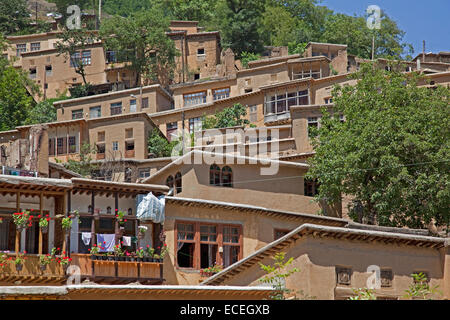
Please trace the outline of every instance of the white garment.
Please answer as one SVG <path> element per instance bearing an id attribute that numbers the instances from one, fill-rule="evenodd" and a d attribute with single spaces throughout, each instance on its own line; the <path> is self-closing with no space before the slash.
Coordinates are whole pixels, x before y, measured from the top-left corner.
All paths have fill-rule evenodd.
<path id="1" fill-rule="evenodd" d="M 90 244 L 92 236 L 93 235 L 89 232 L 82 232 L 82 237 L 81 237 L 83 242 L 86 246 Z"/>
<path id="2" fill-rule="evenodd" d="M 123 244 L 123 246 L 131 246 L 131 237 L 127 236 L 123 236 L 122 238 Z"/>

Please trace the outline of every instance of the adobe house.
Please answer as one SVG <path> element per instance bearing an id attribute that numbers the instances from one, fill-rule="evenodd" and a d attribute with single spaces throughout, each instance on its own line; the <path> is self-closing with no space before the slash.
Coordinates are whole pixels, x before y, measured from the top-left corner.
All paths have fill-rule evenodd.
<path id="1" fill-rule="evenodd" d="M 288 269 L 296 267 L 300 270 L 286 279 L 285 287 L 292 290 L 291 295 L 298 294 L 298 290 L 303 290 L 304 294 L 322 300 L 347 299 L 355 294 L 351 289 L 368 288 L 368 278 L 373 276 L 373 265 L 379 268 L 379 288 L 374 289 L 377 299 L 393 300 L 404 299 L 405 292 L 414 281 L 410 274 L 422 272 L 426 275 L 431 287 L 438 285 L 443 295 L 434 295 L 433 299 L 448 299 L 450 294 L 450 246 L 449 239 L 428 236 L 427 230 L 414 230 L 367 226 L 363 226 L 351 223 L 345 227 L 327 226 L 307 223 L 300 226 L 291 232 L 264 247 L 202 282 L 202 285 L 229 285 L 250 286 L 261 285 L 260 279 L 266 275 L 259 264 L 272 265 L 274 253 L 286 252 L 286 259 L 294 258 L 293 262 Z"/>
<path id="2" fill-rule="evenodd" d="M 203 269 L 217 265 L 221 265 L 226 268 L 293 230 L 303 223 L 314 223 L 319 225 L 336 226 L 343 226 L 348 223 L 342 219 L 311 214 L 272 209 L 254 205 L 250 205 L 233 202 L 206 200 L 198 198 L 185 198 L 182 193 L 174 197 L 169 196 L 165 198 L 165 214 L 164 229 L 166 242 L 169 249 L 169 255 L 164 261 L 164 275 L 165 283 L 171 285 L 197 284 L 205 279 L 206 275 L 202 273 Z"/>

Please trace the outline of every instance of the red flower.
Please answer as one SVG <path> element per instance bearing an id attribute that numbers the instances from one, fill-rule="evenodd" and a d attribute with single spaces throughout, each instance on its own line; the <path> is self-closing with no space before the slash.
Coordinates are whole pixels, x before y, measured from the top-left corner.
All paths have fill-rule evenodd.
<path id="1" fill-rule="evenodd" d="M 25 254 L 26 254 L 26 251 L 22 252 Z"/>
<path id="2" fill-rule="evenodd" d="M 92 249 L 88 249 L 89 253 L 91 250 Z"/>
<path id="3" fill-rule="evenodd" d="M 106 244 L 106 241 L 104 241 L 103 244 Z"/>
<path id="4" fill-rule="evenodd" d="M 125 222 L 127 222 L 127 219 L 124 219 Z"/>
<path id="5" fill-rule="evenodd" d="M 41 215 L 38 215 L 38 218 L 41 218 Z"/>
<path id="6" fill-rule="evenodd" d="M 118 210 L 119 209 L 115 209 L 116 213 Z"/>

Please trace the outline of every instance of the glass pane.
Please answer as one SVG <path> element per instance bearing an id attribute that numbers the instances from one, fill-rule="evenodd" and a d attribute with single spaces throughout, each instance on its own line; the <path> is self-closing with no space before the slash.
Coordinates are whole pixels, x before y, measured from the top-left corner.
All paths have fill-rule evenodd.
<path id="1" fill-rule="evenodd" d="M 187 233 L 186 238 L 186 240 L 194 240 L 194 233 Z"/>
<path id="2" fill-rule="evenodd" d="M 201 241 L 208 241 L 208 235 L 201 235 L 200 238 Z"/>

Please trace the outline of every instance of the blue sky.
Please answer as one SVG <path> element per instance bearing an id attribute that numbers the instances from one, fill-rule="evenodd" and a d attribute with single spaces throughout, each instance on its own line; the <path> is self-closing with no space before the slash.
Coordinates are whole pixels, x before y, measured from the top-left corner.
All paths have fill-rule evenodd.
<path id="1" fill-rule="evenodd" d="M 387 13 L 390 18 L 397 22 L 400 29 L 406 32 L 404 41 L 413 45 L 414 49 L 414 56 L 422 52 L 422 41 L 426 40 L 426 52 L 450 51 L 450 0 L 369 0 L 322 0 L 320 5 L 324 5 L 336 12 L 351 15 L 357 14 L 358 15 L 364 14 L 369 5 L 378 5 L 381 9 Z"/>

